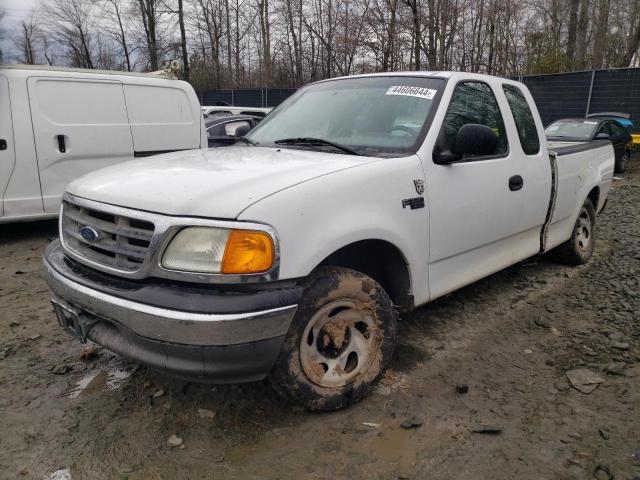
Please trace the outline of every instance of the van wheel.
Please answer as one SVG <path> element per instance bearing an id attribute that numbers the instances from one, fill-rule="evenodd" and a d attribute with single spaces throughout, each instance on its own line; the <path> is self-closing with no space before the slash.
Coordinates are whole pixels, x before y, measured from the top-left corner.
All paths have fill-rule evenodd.
<path id="1" fill-rule="evenodd" d="M 587 263 L 593 254 L 596 239 L 595 234 L 595 224 L 596 216 L 595 209 L 590 199 L 586 199 L 580 211 L 570 239 L 556 248 L 554 252 L 556 258 L 561 262 L 570 265 L 581 265 Z"/>
<path id="2" fill-rule="evenodd" d="M 615 167 L 614 169 L 615 173 L 623 173 L 627 171 L 630 161 L 630 151 L 626 150 L 621 158 L 616 160 L 615 163 Z"/>
<path id="3" fill-rule="evenodd" d="M 282 349 L 270 376 L 271 382 L 275 390 L 289 400 L 315 411 L 331 411 L 346 407 L 366 396 L 384 372 L 392 356 L 396 341 L 398 316 L 388 295 L 380 285 L 369 277 L 355 270 L 339 267 L 320 267 L 307 278 L 304 293 L 284 342 Z"/>

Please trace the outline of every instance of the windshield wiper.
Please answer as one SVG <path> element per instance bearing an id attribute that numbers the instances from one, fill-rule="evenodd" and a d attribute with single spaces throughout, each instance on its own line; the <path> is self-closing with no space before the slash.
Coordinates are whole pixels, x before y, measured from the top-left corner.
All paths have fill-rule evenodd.
<path id="1" fill-rule="evenodd" d="M 329 146 L 348 154 L 360 156 L 362 154 L 348 147 L 326 140 L 318 138 L 308 137 L 300 137 L 296 138 L 292 138 L 282 139 L 274 141 L 275 144 L 282 145 L 296 145 L 325 146 Z"/>
<path id="2" fill-rule="evenodd" d="M 238 137 L 234 143 L 235 144 L 241 141 L 253 146 L 257 146 L 257 144 L 255 142 L 244 136 L 240 136 L 242 137 Z"/>

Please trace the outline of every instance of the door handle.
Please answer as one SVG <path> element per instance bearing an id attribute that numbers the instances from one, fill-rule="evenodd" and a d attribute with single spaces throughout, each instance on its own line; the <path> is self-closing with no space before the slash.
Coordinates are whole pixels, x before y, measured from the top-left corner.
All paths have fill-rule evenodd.
<path id="1" fill-rule="evenodd" d="M 2 139 L 0 139 L 0 151 L 5 150 L 7 150 L 7 144 L 6 140 Z"/>
<path id="2" fill-rule="evenodd" d="M 66 152 L 65 137 L 64 135 L 57 135 L 58 148 L 60 153 L 64 153 Z"/>
<path id="3" fill-rule="evenodd" d="M 523 186 L 524 182 L 522 177 L 519 175 L 515 175 L 511 177 L 510 177 L 508 182 L 509 188 L 511 191 L 515 191 L 520 190 Z"/>

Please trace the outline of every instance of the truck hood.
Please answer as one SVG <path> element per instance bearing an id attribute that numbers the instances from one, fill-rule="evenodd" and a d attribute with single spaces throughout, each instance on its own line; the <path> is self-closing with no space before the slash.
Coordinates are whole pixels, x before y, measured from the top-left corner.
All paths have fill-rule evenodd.
<path id="1" fill-rule="evenodd" d="M 171 215 L 231 219 L 235 218 L 250 205 L 276 192 L 317 177 L 377 160 L 373 158 L 294 149 L 240 146 L 212 149 L 175 152 L 117 164 L 88 174 L 72 182 L 66 190 L 73 195 L 96 201 L 124 207 Z"/>

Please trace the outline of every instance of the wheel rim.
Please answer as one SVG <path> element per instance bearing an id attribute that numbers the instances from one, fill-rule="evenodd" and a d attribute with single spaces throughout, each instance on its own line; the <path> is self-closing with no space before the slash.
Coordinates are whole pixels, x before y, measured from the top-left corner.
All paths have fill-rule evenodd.
<path id="1" fill-rule="evenodd" d="M 579 250 L 583 252 L 588 250 L 592 241 L 592 230 L 591 219 L 588 212 L 586 208 L 583 207 L 580 212 L 576 225 L 576 245 Z"/>
<path id="2" fill-rule="evenodd" d="M 376 324 L 374 308 L 353 300 L 336 300 L 319 309 L 312 317 L 306 327 L 300 343 L 300 357 L 302 368 L 310 380 L 318 386 L 332 388 L 344 386 L 355 381 L 359 375 L 368 370 L 380 341 L 380 330 Z"/>

